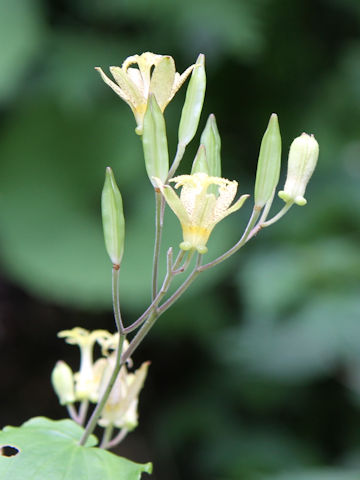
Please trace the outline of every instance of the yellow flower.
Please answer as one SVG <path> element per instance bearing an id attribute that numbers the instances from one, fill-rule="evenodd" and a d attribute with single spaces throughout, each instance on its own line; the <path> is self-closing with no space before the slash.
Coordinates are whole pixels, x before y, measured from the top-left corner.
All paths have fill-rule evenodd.
<path id="1" fill-rule="evenodd" d="M 111 87 L 131 108 L 135 117 L 137 124 L 136 133 L 142 134 L 143 119 L 146 111 L 150 94 L 154 94 L 157 102 L 162 112 L 182 85 L 195 66 L 193 65 L 186 69 L 184 73 L 180 75 L 175 69 L 175 63 L 172 57 L 146 52 L 140 55 L 134 55 L 127 58 L 123 63 L 121 67 L 111 66 L 110 71 L 114 78 L 115 82 L 110 79 L 103 71 L 100 67 L 96 67 L 105 83 Z M 135 64 L 138 68 L 131 67 Z"/>
<path id="2" fill-rule="evenodd" d="M 112 336 L 107 330 L 95 330 L 91 332 L 85 329 L 77 327 L 70 330 L 60 331 L 57 335 L 61 338 L 65 338 L 67 343 L 79 346 L 81 355 L 79 372 L 74 375 L 75 383 L 75 392 L 76 400 L 83 400 L 88 399 L 96 403 L 98 396 L 99 383 L 101 376 L 99 369 L 100 365 L 93 364 L 93 350 L 95 342 Z"/>
<path id="3" fill-rule="evenodd" d="M 138 420 L 138 411 L 137 413 L 138 398 L 146 377 L 150 362 L 144 362 L 139 369 L 132 373 L 128 372 L 126 366 L 122 367 L 102 412 L 101 417 L 98 422 L 101 426 L 106 427 L 111 425 L 128 430 L 132 430 L 137 426 Z M 108 366 L 103 375 L 102 388 L 106 387 L 114 367 L 114 357 L 108 357 Z"/>
<path id="4" fill-rule="evenodd" d="M 179 198 L 171 187 L 162 183 L 160 179 L 155 179 L 157 185 L 161 191 L 170 207 L 177 216 L 181 224 L 183 233 L 183 241 L 179 247 L 184 250 L 196 249 L 199 253 L 203 254 L 207 252 L 206 244 L 211 233 L 216 224 L 230 214 L 240 209 L 246 199 L 250 195 L 243 195 L 230 207 L 237 190 L 237 182 L 218 177 L 209 176 L 205 173 L 196 173 L 192 175 L 182 175 L 169 180 L 176 183 L 175 188 L 183 187 Z M 218 194 L 208 193 L 208 188 L 212 185 L 217 186 Z"/>

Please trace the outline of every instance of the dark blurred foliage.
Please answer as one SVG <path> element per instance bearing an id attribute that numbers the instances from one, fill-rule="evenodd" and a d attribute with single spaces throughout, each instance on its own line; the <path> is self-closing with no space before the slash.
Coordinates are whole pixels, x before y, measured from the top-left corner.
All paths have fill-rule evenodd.
<path id="1" fill-rule="evenodd" d="M 201 128 L 208 114 L 215 111 L 222 138 L 223 176 L 239 179 L 240 191 L 252 193 L 259 144 L 271 112 L 279 113 L 285 159 L 291 140 L 303 131 L 315 134 L 320 144 L 320 163 L 307 191 L 308 206 L 294 207 L 282 221 L 257 236 L 244 250 L 217 269 L 203 275 L 172 311 L 167 312 L 134 357 L 136 364 L 151 358 L 151 369 L 140 403 L 141 426 L 116 451 L 137 461 L 155 461 L 154 480 L 347 480 L 360 478 L 360 185 L 360 4 L 358 0 L 184 0 L 175 3 L 162 0 L 3 0 L 0 4 L 0 116 L 0 333 L 1 397 L 0 424 L 20 424 L 30 416 L 45 415 L 58 419 L 65 415 L 50 388 L 49 377 L 53 364 L 61 357 L 77 368 L 77 351 L 56 338 L 56 331 L 75 326 L 113 329 L 110 293 L 110 265 L 103 245 L 99 207 L 105 165 L 113 166 L 123 195 L 127 222 L 127 239 L 121 289 L 124 315 L 130 323 L 149 301 L 153 219 L 152 190 L 145 175 L 140 142 L 134 133 L 135 123 L 129 108 L 102 82 L 92 67 L 118 65 L 129 55 L 146 51 L 173 55 L 181 72 L 203 51 L 207 59 L 208 88 Z M 217 227 L 210 243 L 209 259 L 230 246 L 245 226 L 251 202 L 238 213 Z M 166 111 L 172 156 L 175 148 L 177 122 L 184 95 L 182 90 Z M 163 249 L 180 241 L 180 229 L 169 213 Z M 193 141 L 181 170 L 187 172 L 198 140 Z"/>

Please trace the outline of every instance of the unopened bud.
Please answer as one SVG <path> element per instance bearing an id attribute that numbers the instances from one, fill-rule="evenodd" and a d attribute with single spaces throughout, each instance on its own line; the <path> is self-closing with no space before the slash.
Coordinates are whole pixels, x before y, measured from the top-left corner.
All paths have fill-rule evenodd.
<path id="1" fill-rule="evenodd" d="M 207 162 L 209 167 L 208 176 L 221 177 L 221 140 L 217 126 L 215 117 L 212 113 L 208 119 L 200 140 L 200 144 L 205 146 Z"/>
<path id="2" fill-rule="evenodd" d="M 319 146 L 313 135 L 309 135 L 304 133 L 292 142 L 289 154 L 287 176 L 284 189 L 278 193 L 279 197 L 285 201 L 286 203 L 293 202 L 301 206 L 305 205 L 307 202 L 304 196 L 307 185 L 312 175 L 317 163 L 319 152 Z"/>
<path id="3" fill-rule="evenodd" d="M 125 226 L 122 198 L 118 188 L 111 168 L 107 167 L 101 202 L 103 227 L 105 243 L 108 254 L 114 266 L 120 266 L 124 248 Z"/>
<path id="4" fill-rule="evenodd" d="M 142 141 L 143 146 L 146 170 L 150 180 L 154 177 L 160 178 L 164 183 L 167 177 L 169 169 L 169 160 L 165 121 L 163 115 L 154 95 L 151 93 L 147 109 L 144 118 Z"/>
<path id="5" fill-rule="evenodd" d="M 72 371 L 68 364 L 63 361 L 58 361 L 55 366 L 52 372 L 51 376 L 51 380 L 54 390 L 58 397 L 61 405 L 64 405 L 72 403 L 75 401 L 73 372 Z"/>
<path id="6" fill-rule="evenodd" d="M 184 146 L 188 145 L 195 135 L 198 125 L 202 109 L 205 93 L 206 85 L 205 62 L 205 58 L 203 54 L 200 54 L 197 60 L 188 85 L 185 102 L 182 111 L 179 127 L 178 138 L 178 142 Z"/>
<path id="7" fill-rule="evenodd" d="M 206 153 L 205 147 L 204 145 L 200 145 L 192 165 L 191 175 L 192 175 L 196 173 L 205 173 L 210 176 Z"/>
<path id="8" fill-rule="evenodd" d="M 281 159 L 281 139 L 277 115 L 273 113 L 270 118 L 268 126 L 262 139 L 259 155 L 256 177 L 254 197 L 255 206 L 261 208 L 265 205 L 272 196 L 275 189 L 278 183 L 279 179 Z"/>

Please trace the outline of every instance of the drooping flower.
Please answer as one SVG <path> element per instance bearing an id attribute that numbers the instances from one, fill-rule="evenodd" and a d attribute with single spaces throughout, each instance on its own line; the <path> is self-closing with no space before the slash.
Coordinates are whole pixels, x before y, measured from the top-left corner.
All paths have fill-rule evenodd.
<path id="1" fill-rule="evenodd" d="M 287 203 L 295 203 L 300 206 L 304 206 L 307 202 L 304 196 L 307 185 L 313 173 L 316 166 L 319 154 L 319 146 L 314 136 L 304 133 L 295 139 L 290 146 L 288 161 L 288 167 L 286 181 L 283 190 L 278 193 L 278 196 Z"/>
<path id="2" fill-rule="evenodd" d="M 150 362 L 144 362 L 139 369 L 132 373 L 128 372 L 126 365 L 122 366 L 119 374 L 112 389 L 108 399 L 105 405 L 98 423 L 104 427 L 111 425 L 131 431 L 138 425 L 138 415 L 137 408 L 139 395 L 145 381 Z M 101 390 L 106 388 L 114 367 L 114 359 L 113 355 L 107 359 L 108 365 L 104 372 Z"/>
<path id="3" fill-rule="evenodd" d="M 65 362 L 60 360 L 56 364 L 53 370 L 51 375 L 51 379 L 52 385 L 59 399 L 61 405 L 66 405 L 75 402 L 74 383 L 74 378 L 73 373 L 69 365 Z"/>
<path id="4" fill-rule="evenodd" d="M 157 185 L 161 191 L 170 207 L 179 219 L 183 233 L 183 242 L 180 243 L 180 248 L 184 250 L 196 249 L 199 253 L 203 254 L 207 252 L 206 244 L 213 229 L 217 223 L 230 214 L 240 209 L 246 199 L 250 195 L 243 195 L 231 206 L 237 191 L 238 182 L 222 178 L 210 176 L 203 172 L 190 175 L 185 175 L 177 176 L 169 181 L 175 182 L 175 188 L 183 187 L 179 198 L 174 190 L 168 185 L 163 184 L 159 179 L 155 179 Z M 208 188 L 212 185 L 218 186 L 218 194 L 208 193 Z"/>
<path id="5" fill-rule="evenodd" d="M 109 338 L 111 335 L 107 330 L 95 330 L 91 332 L 85 329 L 78 327 L 71 330 L 60 331 L 57 335 L 61 338 L 65 338 L 67 343 L 79 346 L 81 355 L 80 360 L 80 370 L 74 375 L 75 383 L 75 392 L 76 400 L 90 400 L 96 403 L 98 396 L 99 385 L 102 376 L 100 370 L 102 370 L 104 366 L 99 364 L 99 365 L 93 363 L 93 350 L 95 342 L 105 338 Z"/>
<path id="6" fill-rule="evenodd" d="M 157 102 L 162 112 L 182 85 L 195 66 L 195 64 L 186 69 L 183 74 L 176 73 L 175 62 L 171 56 L 158 55 L 150 52 L 146 52 L 140 55 L 134 55 L 127 58 L 123 63 L 121 67 L 115 66 L 110 66 L 110 71 L 115 80 L 115 82 L 110 79 L 103 71 L 100 67 L 96 67 L 105 83 L 111 87 L 131 108 L 135 117 L 137 124 L 136 133 L 142 135 L 142 128 L 143 120 L 147 107 L 150 94 L 154 94 Z M 138 66 L 135 68 L 131 65 Z"/>

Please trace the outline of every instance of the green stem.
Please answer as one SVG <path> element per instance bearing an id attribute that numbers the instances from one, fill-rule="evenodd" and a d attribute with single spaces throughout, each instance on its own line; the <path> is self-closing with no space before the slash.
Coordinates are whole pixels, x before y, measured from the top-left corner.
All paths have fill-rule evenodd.
<path id="1" fill-rule="evenodd" d="M 260 218 L 259 223 L 261 223 L 265 222 L 270 210 L 274 199 L 275 193 L 275 187 L 274 189 L 271 198 L 268 200 L 264 207 L 264 209 Z"/>
<path id="2" fill-rule="evenodd" d="M 117 377 L 123 364 L 121 360 L 122 349 L 125 336 L 120 334 L 119 337 L 119 342 L 116 353 L 116 357 L 115 366 L 112 374 L 108 384 L 101 398 L 97 404 L 88 422 L 83 435 L 80 440 L 79 445 L 85 445 L 88 438 L 91 435 L 95 428 L 98 420 L 104 407 L 107 400 L 110 394 Z"/>
<path id="3" fill-rule="evenodd" d="M 88 421 L 83 435 L 80 440 L 79 445 L 85 445 L 88 438 L 91 435 L 95 428 L 98 420 L 111 392 L 113 386 L 122 366 L 121 358 L 125 336 L 123 332 L 124 328 L 122 322 L 120 310 L 119 290 L 118 288 L 119 270 L 114 267 L 112 271 L 112 294 L 113 310 L 115 321 L 119 334 L 119 341 L 116 352 L 115 366 L 108 384 L 100 400 L 99 400 Z"/>
<path id="4" fill-rule="evenodd" d="M 156 312 L 152 312 L 143 324 L 140 329 L 132 340 L 130 344 L 122 356 L 121 362 L 123 364 L 127 361 L 143 340 L 146 336 L 154 324 L 158 317 Z"/>
<path id="5" fill-rule="evenodd" d="M 173 276 L 177 275 L 178 273 L 182 273 L 185 269 L 176 269 L 181 262 L 185 253 L 182 249 L 180 251 L 174 265 L 171 265 L 172 259 L 172 248 L 170 248 L 167 253 L 167 272 L 163 283 L 155 299 L 145 311 L 133 324 L 129 326 L 124 329 L 125 333 L 126 334 L 130 333 L 139 327 L 153 311 L 167 292 L 171 282 Z"/>
<path id="6" fill-rule="evenodd" d="M 281 210 L 271 219 L 261 224 L 262 228 L 268 227 L 276 222 L 287 213 L 288 210 L 292 207 L 293 203 L 293 201 L 289 201 L 291 202 L 287 202 Z"/>
<path id="7" fill-rule="evenodd" d="M 67 404 L 66 407 L 68 411 L 69 415 L 76 423 L 81 424 L 80 422 L 80 418 L 78 414 L 74 405 L 75 404 Z"/>
<path id="8" fill-rule="evenodd" d="M 122 356 L 122 364 L 124 364 L 137 348 L 146 336 L 162 312 L 159 315 L 160 309 L 156 310 L 156 308 L 154 308 L 149 315 L 144 323 L 131 342 L 127 349 Z M 175 262 L 171 268 L 168 267 L 167 273 L 161 289 L 159 293 L 160 299 L 166 294 L 170 286 L 172 280 L 176 274 L 181 273 L 178 269 L 180 263 L 181 263 L 184 253 L 180 251 Z M 168 260 L 169 258 L 169 252 L 168 254 Z"/>
<path id="9" fill-rule="evenodd" d="M 114 266 L 112 270 L 112 291 L 113 305 L 114 317 L 117 329 L 120 334 L 124 335 L 124 327 L 122 321 L 120 308 L 119 285 L 119 274 L 120 270 Z"/>
<path id="10" fill-rule="evenodd" d="M 168 174 L 167 179 L 165 183 L 166 183 L 172 178 L 178 167 L 182 159 L 185 152 L 186 146 L 186 145 L 179 143 L 178 143 L 175 157 Z"/>
<path id="11" fill-rule="evenodd" d="M 108 449 L 113 447 L 120 443 L 125 438 L 128 433 L 128 431 L 126 428 L 122 428 L 118 434 L 110 441 L 108 442 L 107 447 Z"/>
<path id="12" fill-rule="evenodd" d="M 155 222 L 155 239 L 153 260 L 152 281 L 152 300 L 154 300 L 157 294 L 158 274 L 159 257 L 160 253 L 161 240 L 163 224 L 164 201 L 161 192 L 155 189 L 155 203 L 156 207 Z"/>
<path id="13" fill-rule="evenodd" d="M 109 447 L 108 446 L 111 440 L 111 438 L 113 431 L 113 425 L 110 424 L 105 428 L 102 440 L 100 445 L 100 449 L 101 448 L 105 449 Z"/>
<path id="14" fill-rule="evenodd" d="M 174 292 L 172 296 L 161 305 L 157 310 L 157 315 L 158 317 L 162 314 L 172 305 L 176 302 L 178 298 L 182 295 L 195 279 L 201 272 L 201 265 L 202 255 L 198 254 L 196 265 L 191 273 L 181 286 Z"/>
<path id="15" fill-rule="evenodd" d="M 87 400 L 83 400 L 80 405 L 79 414 L 79 421 L 80 425 L 83 425 L 85 421 L 87 414 L 89 405 L 89 401 Z"/>
<path id="16" fill-rule="evenodd" d="M 214 260 L 204 265 L 199 267 L 199 271 L 203 271 L 213 267 L 218 264 L 225 260 L 238 251 L 246 242 L 255 225 L 258 218 L 260 214 L 261 209 L 254 207 L 250 218 L 246 228 L 242 236 L 238 242 L 230 249 L 226 252 Z"/>

